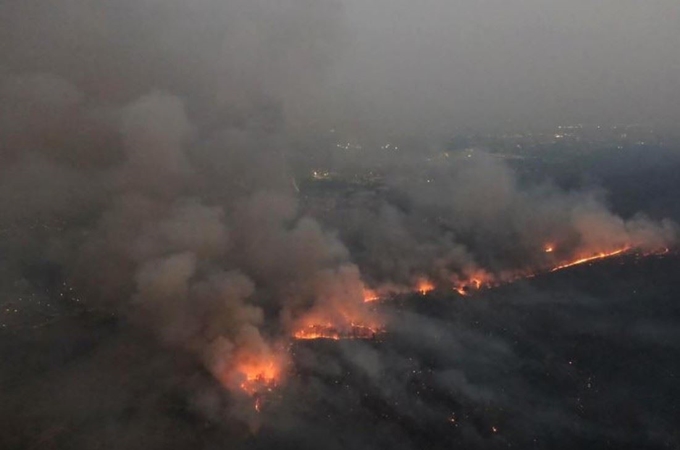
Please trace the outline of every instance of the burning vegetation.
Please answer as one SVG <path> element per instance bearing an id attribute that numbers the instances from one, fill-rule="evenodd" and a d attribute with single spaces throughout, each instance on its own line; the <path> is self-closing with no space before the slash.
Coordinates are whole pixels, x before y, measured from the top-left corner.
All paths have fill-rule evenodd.
<path id="1" fill-rule="evenodd" d="M 425 278 L 421 278 L 418 282 L 414 291 L 422 295 L 426 295 L 433 291 L 435 289 L 435 285 L 429 280 Z"/>
<path id="2" fill-rule="evenodd" d="M 479 290 L 513 282 L 521 279 L 532 278 L 539 274 L 554 272 L 580 265 L 637 252 L 640 256 L 656 255 L 669 252 L 669 247 L 662 247 L 656 250 L 644 250 L 628 245 L 606 251 L 587 251 L 581 250 L 570 258 L 556 261 L 557 247 L 552 244 L 546 244 L 543 250 L 545 254 L 550 254 L 551 260 L 544 263 L 542 267 L 534 269 L 520 269 L 513 271 L 505 271 L 497 275 L 480 269 L 474 270 L 464 277 L 455 276 L 449 285 L 443 284 L 436 284 L 424 277 L 419 278 L 417 283 L 410 288 L 394 290 L 387 288 L 381 291 L 390 293 L 382 297 L 376 291 L 370 290 L 370 298 L 364 301 L 371 302 L 387 298 L 396 294 L 412 293 L 426 296 L 436 289 L 444 291 L 448 288 L 462 296 L 469 296 Z"/>
<path id="3" fill-rule="evenodd" d="M 21 280 L 28 267 L 49 265 L 88 301 L 88 308 L 135 319 L 129 321 L 150 332 L 165 346 L 189 353 L 230 393 L 252 399 L 259 412 L 264 395 L 284 383 L 289 366 L 291 340 L 375 339 L 387 328 L 376 303 L 394 293 L 427 296 L 437 289 L 464 295 L 538 273 L 555 271 L 636 250 L 646 251 L 671 245 L 675 237 L 675 225 L 642 217 L 624 219 L 611 212 L 597 194 L 567 192 L 551 187 L 531 188 L 518 183 L 511 167 L 481 153 L 451 165 L 442 165 L 434 183 L 421 183 L 417 163 L 391 166 L 394 152 L 375 152 L 374 167 L 395 167 L 389 194 L 353 195 L 348 208 L 321 208 L 330 218 L 307 207 L 313 196 L 291 179 L 302 136 L 313 136 L 342 117 L 320 117 L 316 99 L 326 98 L 325 65 L 333 61 L 343 15 L 333 2 L 283 2 L 275 16 L 267 11 L 275 3 L 262 0 L 192 2 L 154 1 L 97 2 L 79 0 L 60 3 L 64 11 L 34 7 L 41 2 L 22 2 L 2 10 L 18 17 L 2 35 L 7 41 L 0 76 L 0 241 L 3 273 Z M 43 26 L 56 18 L 68 18 L 68 26 Z M 313 175 L 316 181 L 329 182 L 325 169 Z M 72 43 L 87 42 L 73 52 Z M 46 221 L 60 226 L 36 226 Z M 357 172 L 374 170 L 368 164 Z"/>
<path id="4" fill-rule="evenodd" d="M 341 329 L 328 322 L 327 324 L 314 324 L 294 331 L 293 338 L 301 340 L 328 339 L 332 340 L 349 339 L 373 339 L 382 331 L 380 328 L 351 323 L 348 327 Z"/>
<path id="5" fill-rule="evenodd" d="M 254 394 L 263 390 L 270 390 L 279 384 L 282 370 L 281 363 L 275 358 L 263 358 L 261 360 L 250 358 L 243 362 L 237 362 L 234 370 L 241 376 L 242 380 L 239 386 L 242 390 L 250 394 Z"/>
<path id="6" fill-rule="evenodd" d="M 380 295 L 375 291 L 371 289 L 365 288 L 363 290 L 364 298 L 363 296 L 364 300 L 365 303 L 372 302 L 376 301 L 380 299 Z"/>
<path id="7" fill-rule="evenodd" d="M 215 355 L 215 362 L 213 366 L 213 373 L 223 386 L 231 390 L 240 390 L 249 395 L 254 395 L 269 391 L 276 387 L 281 382 L 288 363 L 288 357 L 285 351 L 277 351 L 250 349 L 241 349 L 234 354 L 230 355 L 228 353 Z"/>
<path id="8" fill-rule="evenodd" d="M 364 299 L 364 303 L 354 304 L 351 308 L 345 305 L 340 309 L 333 311 L 321 309 L 309 313 L 298 320 L 291 334 L 294 339 L 301 340 L 327 339 L 331 340 L 350 339 L 373 339 L 384 330 L 383 320 Z"/>
<path id="9" fill-rule="evenodd" d="M 385 331 L 385 325 L 367 304 L 387 298 L 379 295 L 377 290 L 362 288 L 364 306 L 334 311 L 321 309 L 307 314 L 297 321 L 290 335 L 292 340 L 338 340 L 349 339 L 372 340 Z M 288 363 L 286 350 L 279 353 L 265 352 L 255 353 L 241 352 L 233 358 L 233 363 L 222 372 L 217 374 L 217 378 L 227 387 L 231 389 L 236 388 L 255 399 L 254 407 L 257 412 L 261 410 L 264 397 L 280 384 Z M 537 274 L 554 272 L 579 265 L 624 255 L 636 251 L 631 245 L 608 251 L 580 252 L 574 258 L 534 271 L 519 271 L 513 274 L 495 278 L 489 272 L 479 269 L 472 271 L 466 278 L 455 281 L 451 286 L 452 290 L 463 296 L 468 296 L 476 291 L 525 278 L 533 277 Z M 425 277 L 421 277 L 410 291 L 414 294 L 426 296 L 436 289 L 442 289 Z M 643 256 L 668 252 L 668 247 L 653 251 L 639 252 Z M 550 243 L 544 247 L 545 253 L 555 254 L 558 250 Z"/>
<path id="10" fill-rule="evenodd" d="M 564 269 L 578 265 L 586 263 L 616 256 L 621 255 L 631 250 L 631 247 L 627 246 L 621 248 L 610 251 L 605 251 L 597 252 L 588 256 L 577 257 L 577 259 L 556 266 L 549 270 L 552 272 Z"/>

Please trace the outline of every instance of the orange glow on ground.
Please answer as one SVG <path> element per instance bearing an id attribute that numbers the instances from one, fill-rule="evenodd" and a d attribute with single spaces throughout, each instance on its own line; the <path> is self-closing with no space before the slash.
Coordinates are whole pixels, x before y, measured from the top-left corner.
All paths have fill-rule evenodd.
<path id="1" fill-rule="evenodd" d="M 351 323 L 350 325 L 342 329 L 337 328 L 331 324 L 314 324 L 297 330 L 292 336 L 298 340 L 309 340 L 326 339 L 330 340 L 351 339 L 373 339 L 378 334 L 382 332 L 381 328 L 372 326 Z"/>
<path id="2" fill-rule="evenodd" d="M 238 362 L 234 371 L 240 375 L 242 380 L 239 387 L 251 396 L 262 391 L 267 391 L 278 385 L 281 375 L 282 369 L 278 361 L 274 358 L 248 358 L 246 361 Z"/>
<path id="3" fill-rule="evenodd" d="M 571 267 L 582 264 L 594 261 L 611 257 L 623 254 L 631 248 L 627 246 L 613 251 L 605 252 L 600 252 L 593 254 L 590 256 L 582 257 L 572 261 L 561 264 L 549 270 L 553 272 Z"/>
<path id="4" fill-rule="evenodd" d="M 253 399 L 255 411 L 260 412 L 267 401 L 267 395 L 282 383 L 289 360 L 288 350 L 283 347 L 271 347 L 265 344 L 261 347 L 249 348 L 239 348 L 232 354 L 230 349 L 225 350 L 224 365 L 212 366 L 213 374 L 227 388 L 235 392 L 242 391 Z M 385 331 L 384 325 L 371 306 L 364 303 L 378 301 L 381 297 L 373 289 L 363 288 L 363 303 L 360 297 L 355 299 L 355 303 L 329 304 L 309 312 L 295 323 L 290 335 L 293 340 L 311 340 L 374 339 Z M 613 250 L 588 253 L 583 252 L 577 253 L 577 258 L 571 261 L 562 262 L 551 268 L 544 267 L 542 270 L 506 273 L 495 276 L 481 269 L 470 270 L 459 278 L 452 280 L 452 289 L 464 296 L 468 296 L 476 290 L 485 289 L 548 272 L 554 272 L 582 264 L 622 255 L 632 250 L 630 245 Z M 435 286 L 428 278 L 420 278 L 414 288 L 415 293 L 426 295 L 435 290 Z M 655 251 L 635 254 L 643 256 L 664 254 L 669 252 L 669 248 L 661 248 Z M 552 253 L 555 249 L 551 244 L 547 244 L 544 249 L 546 253 Z"/>
<path id="5" fill-rule="evenodd" d="M 334 340 L 345 339 L 372 339 L 384 330 L 384 325 L 378 316 L 364 303 L 360 303 L 351 307 L 347 305 L 341 309 L 332 308 L 328 309 L 323 308 L 310 312 L 296 323 L 291 334 L 294 339 L 303 340 L 326 339 Z"/>
<path id="6" fill-rule="evenodd" d="M 463 296 L 465 296 L 469 295 L 464 286 L 454 286 L 454 291 Z"/>
<path id="7" fill-rule="evenodd" d="M 255 347 L 243 347 L 232 352 L 229 348 L 225 348 L 224 358 L 217 358 L 215 365 L 211 367 L 213 375 L 226 389 L 235 392 L 241 392 L 254 400 L 254 408 L 258 413 L 262 408 L 263 404 L 266 400 L 267 395 L 282 383 L 290 356 L 285 349 L 281 348 L 253 346 Z"/>
<path id="8" fill-rule="evenodd" d="M 498 284 L 490 274 L 482 270 L 476 270 L 471 274 L 469 274 L 467 279 L 457 279 L 453 281 L 452 289 L 461 295 L 466 296 L 470 295 L 473 291 L 488 287 L 491 287 Z"/>
<path id="9" fill-rule="evenodd" d="M 340 334 L 336 328 L 332 324 L 328 323 L 329 324 L 313 324 L 297 330 L 293 334 L 293 338 L 300 340 L 326 339 L 335 340 L 340 340 Z"/>
<path id="10" fill-rule="evenodd" d="M 370 289 L 364 288 L 363 292 L 363 296 L 364 302 L 372 302 L 376 301 L 380 299 L 380 296 L 375 291 Z"/>
<path id="11" fill-rule="evenodd" d="M 419 280 L 416 287 L 416 291 L 422 295 L 426 295 L 435 289 L 435 288 L 434 284 L 430 281 L 424 278 Z"/>
<path id="12" fill-rule="evenodd" d="M 496 287 L 500 285 L 514 282 L 523 279 L 532 278 L 541 273 L 554 272 L 571 267 L 599 260 L 622 255 L 634 248 L 630 246 L 626 246 L 610 251 L 606 251 L 594 252 L 588 255 L 581 251 L 581 255 L 574 260 L 562 262 L 551 268 L 540 269 L 533 271 L 523 271 L 507 272 L 496 277 L 482 270 L 476 271 L 466 279 L 458 279 L 453 282 L 452 289 L 462 296 L 470 296 L 474 291 L 484 289 Z M 645 253 L 641 253 L 642 256 L 664 254 L 670 250 L 667 248 L 662 248 L 656 251 Z M 553 253 L 556 248 L 551 244 L 546 244 L 543 250 L 547 253 Z"/>

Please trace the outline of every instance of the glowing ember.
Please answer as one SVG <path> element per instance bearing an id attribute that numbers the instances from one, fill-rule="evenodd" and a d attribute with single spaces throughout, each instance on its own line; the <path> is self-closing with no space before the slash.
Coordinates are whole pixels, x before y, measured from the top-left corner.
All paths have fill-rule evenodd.
<path id="1" fill-rule="evenodd" d="M 210 369 L 217 380 L 226 388 L 234 392 L 241 391 L 257 400 L 256 407 L 260 409 L 261 401 L 257 399 L 262 395 L 267 393 L 280 384 L 288 361 L 288 353 L 282 348 L 275 348 L 265 345 L 254 344 L 250 346 L 246 346 L 233 350 L 232 345 L 218 340 L 213 346 L 212 359 Z"/>
<path id="2" fill-rule="evenodd" d="M 419 280 L 417 284 L 416 291 L 422 295 L 426 295 L 435 289 L 435 287 L 433 283 L 428 280 L 423 278 Z"/>
<path id="3" fill-rule="evenodd" d="M 532 278 L 538 274 L 544 272 L 553 272 L 574 266 L 611 257 L 621 255 L 631 250 L 634 247 L 626 246 L 621 248 L 610 251 L 606 251 L 596 252 L 587 256 L 581 256 L 574 260 L 563 262 L 553 267 L 535 271 L 519 271 L 507 272 L 494 276 L 482 270 L 476 270 L 466 279 L 454 279 L 452 289 L 462 296 L 469 296 L 476 290 L 495 287 L 504 284 L 514 282 L 521 279 Z M 665 247 L 652 252 L 641 253 L 642 256 L 653 255 L 657 255 L 666 253 L 670 250 Z M 553 253 L 556 249 L 554 245 L 547 243 L 543 250 L 547 253 Z M 417 292 L 423 293 L 419 288 Z"/>
<path id="4" fill-rule="evenodd" d="M 471 280 L 467 282 L 461 282 L 453 286 L 453 290 L 463 296 L 469 296 L 472 290 L 479 290 L 483 284 L 478 280 Z"/>
<path id="5" fill-rule="evenodd" d="M 315 324 L 296 331 L 293 335 L 295 339 L 302 340 L 307 340 L 326 339 L 330 340 L 351 339 L 373 339 L 377 334 L 381 332 L 380 328 L 357 324 L 351 324 L 345 329 L 341 330 L 331 324 L 327 324 L 323 325 Z"/>
<path id="6" fill-rule="evenodd" d="M 467 275 L 469 278 L 462 280 L 456 278 L 453 282 L 453 290 L 463 296 L 470 295 L 473 290 L 479 290 L 486 287 L 491 287 L 498 284 L 494 279 L 493 276 L 486 272 L 478 269 Z"/>
<path id="7" fill-rule="evenodd" d="M 378 299 L 377 293 L 364 287 L 362 296 L 362 289 L 352 290 L 348 295 L 330 296 L 317 303 L 315 308 L 309 311 L 292 324 L 291 337 L 300 340 L 328 339 L 332 340 L 347 339 L 371 339 L 383 330 L 383 322 L 369 303 Z"/>
<path id="8" fill-rule="evenodd" d="M 459 294 L 463 296 L 467 296 L 468 294 L 467 290 L 466 290 L 465 286 L 454 286 L 454 288 L 453 289 Z"/>
<path id="9" fill-rule="evenodd" d="M 251 360 L 238 364 L 235 370 L 241 377 L 242 381 L 239 385 L 241 389 L 250 395 L 254 395 L 263 391 L 269 391 L 277 385 L 281 375 L 281 368 L 276 360 L 272 358 L 269 360 L 265 359 L 261 360 Z"/>
<path id="10" fill-rule="evenodd" d="M 283 348 L 255 345 L 251 347 L 243 347 L 233 351 L 231 344 L 222 345 L 225 341 L 217 340 L 213 347 L 212 363 L 210 369 L 217 380 L 226 388 L 233 392 L 241 392 L 253 398 L 255 411 L 260 412 L 268 394 L 281 383 L 288 360 L 288 353 Z"/>
<path id="11" fill-rule="evenodd" d="M 298 330 L 292 335 L 296 339 L 303 340 L 324 339 L 339 340 L 341 336 L 337 329 L 330 324 L 321 325 L 316 324 L 314 325 L 310 325 L 304 328 Z"/>
<path id="12" fill-rule="evenodd" d="M 363 291 L 363 296 L 364 302 L 372 302 L 376 301 L 380 299 L 380 296 L 374 291 L 370 289 L 365 288 Z"/>
<path id="13" fill-rule="evenodd" d="M 351 308 L 344 304 L 340 307 L 316 310 L 308 314 L 300 320 L 292 333 L 292 338 L 298 340 L 310 340 L 373 339 L 385 330 L 365 303 L 379 300 L 380 296 L 373 289 L 363 288 L 363 304 L 360 298 L 356 299 L 358 303 Z M 254 398 L 254 409 L 260 413 L 269 392 L 279 385 L 287 360 L 287 352 L 275 353 L 267 346 L 264 351 L 257 352 L 239 351 L 232 357 L 229 369 L 218 372 L 218 377 L 225 386 L 239 389 Z M 489 288 L 521 279 L 532 277 L 542 271 L 508 272 L 495 276 L 481 269 L 476 269 L 465 274 L 465 278 L 456 279 L 451 287 L 461 295 L 468 296 L 475 290 Z M 570 261 L 562 263 L 550 269 L 542 270 L 552 272 L 570 267 L 619 255 L 631 250 L 631 245 L 610 251 L 602 251 Z M 427 295 L 435 289 L 435 285 L 426 278 L 420 278 L 415 286 L 415 291 L 422 295 Z M 669 249 L 663 248 L 653 252 L 639 253 L 643 256 L 668 253 Z M 544 248 L 545 253 L 554 253 L 555 247 L 548 243 Z M 448 419 L 452 423 L 456 423 L 456 418 L 454 414 Z M 492 432 L 497 433 L 498 429 L 492 426 Z"/>
<path id="14" fill-rule="evenodd" d="M 254 408 L 257 413 L 261 412 L 264 399 L 264 395 L 270 392 L 278 386 L 281 376 L 281 368 L 278 361 L 270 360 L 254 361 L 239 365 L 236 370 L 241 376 L 242 381 L 239 386 L 244 392 L 254 398 Z"/>
<path id="15" fill-rule="evenodd" d="M 553 272 L 567 268 L 586 263 L 597 260 L 615 256 L 620 255 L 631 249 L 627 246 L 613 251 L 607 252 L 599 252 L 587 257 L 583 257 L 576 260 L 559 265 L 551 269 L 550 271 Z"/>

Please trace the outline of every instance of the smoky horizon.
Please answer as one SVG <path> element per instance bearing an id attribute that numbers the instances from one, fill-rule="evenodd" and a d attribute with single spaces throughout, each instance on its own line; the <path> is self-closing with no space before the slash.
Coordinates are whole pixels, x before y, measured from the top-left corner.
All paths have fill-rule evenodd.
<path id="1" fill-rule="evenodd" d="M 676 127 L 680 111 L 680 3 L 673 0 L 641 1 L 439 0 L 130 0 L 26 0 L 0 3 L 0 357 L 0 448 L 396 448 L 657 448 L 677 448 L 678 317 L 674 276 L 678 267 L 680 136 Z"/>

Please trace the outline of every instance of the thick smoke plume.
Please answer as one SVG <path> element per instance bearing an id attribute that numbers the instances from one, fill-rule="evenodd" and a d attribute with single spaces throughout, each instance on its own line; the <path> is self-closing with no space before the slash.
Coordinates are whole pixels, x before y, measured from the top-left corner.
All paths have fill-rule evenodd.
<path id="1" fill-rule="evenodd" d="M 440 168 L 432 168 L 425 174 L 402 173 L 400 169 L 395 170 L 388 184 L 391 194 L 346 202 L 330 217 L 329 222 L 340 228 L 345 239 L 355 251 L 352 255 L 375 287 L 396 291 L 412 288 L 425 278 L 442 287 L 459 286 L 469 288 L 509 281 L 595 255 L 633 249 L 645 252 L 653 252 L 671 246 L 676 236 L 676 225 L 668 220 L 654 221 L 640 214 L 626 220 L 611 212 L 607 205 L 606 196 L 600 191 L 565 191 L 549 183 L 523 185 L 507 164 L 491 155 L 476 151 L 473 158 L 466 155 L 449 158 Z"/>
<path id="2" fill-rule="evenodd" d="M 340 12 L 334 2 L 159 2 L 155 1 L 102 3 L 71 1 L 51 10 L 38 2 L 2 6 L 3 60 L 0 121 L 2 130 L 0 199 L 3 227 L 13 227 L 12 240 L 2 241 L 8 272 L 45 259 L 59 266 L 64 277 L 92 307 L 127 315 L 141 327 L 152 329 L 163 343 L 195 353 L 227 388 L 251 390 L 247 383 L 272 381 L 283 373 L 287 358 L 281 347 L 308 313 L 342 325 L 363 314 L 363 283 L 347 249 L 335 236 L 299 210 L 284 160 L 287 133 L 306 124 L 314 112 L 309 103 L 337 39 Z"/>
<path id="3" fill-rule="evenodd" d="M 432 185 L 397 181 L 389 185 L 395 197 L 355 203 L 319 220 L 301 210 L 287 165 L 293 137 L 332 126 L 324 122 L 324 76 L 343 47 L 342 9 L 333 1 L 290 0 L 184 1 L 132 0 L 96 2 L 70 0 L 52 5 L 29 0 L 0 6 L 0 225 L 7 233 L 0 240 L 2 274 L 7 280 L 40 261 L 52 263 L 92 308 L 118 313 L 154 333 L 163 344 L 192 353 L 226 388 L 251 394 L 257 383 L 281 379 L 288 360 L 286 346 L 297 329 L 327 323 L 340 330 L 381 324 L 364 302 L 365 283 L 382 292 L 412 290 L 421 278 L 449 287 L 459 282 L 504 280 L 589 254 L 633 247 L 654 250 L 671 244 L 675 227 L 638 217 L 626 221 L 610 212 L 597 194 L 567 193 L 550 186 L 522 187 L 509 168 L 485 155 L 445 167 Z"/>

